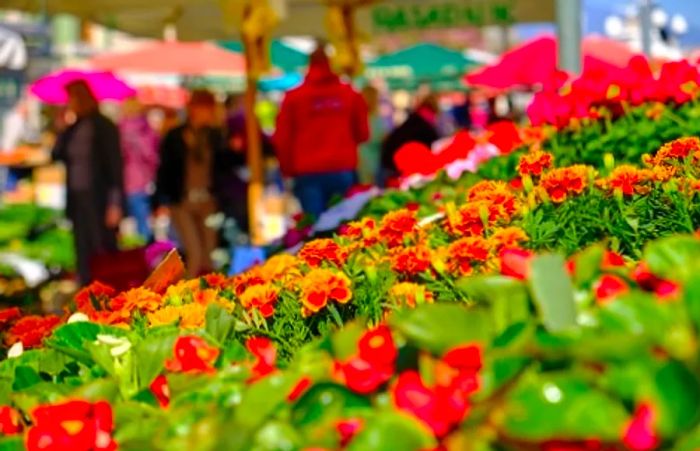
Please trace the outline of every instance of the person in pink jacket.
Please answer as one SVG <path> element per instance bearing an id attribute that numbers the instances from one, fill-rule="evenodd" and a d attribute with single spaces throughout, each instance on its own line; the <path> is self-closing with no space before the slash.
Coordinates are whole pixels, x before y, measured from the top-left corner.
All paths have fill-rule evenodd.
<path id="1" fill-rule="evenodd" d="M 131 100 L 124 103 L 119 127 L 121 139 L 121 146 L 124 163 L 124 183 L 127 200 L 128 214 L 136 220 L 138 234 L 147 240 L 151 239 L 151 230 L 149 226 L 150 210 L 150 197 L 159 163 L 159 138 L 157 132 L 152 129 L 137 100 Z"/>

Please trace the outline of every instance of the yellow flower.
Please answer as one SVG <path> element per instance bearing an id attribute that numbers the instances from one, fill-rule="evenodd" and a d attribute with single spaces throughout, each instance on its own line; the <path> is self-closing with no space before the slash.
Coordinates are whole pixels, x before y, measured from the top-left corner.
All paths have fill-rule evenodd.
<path id="1" fill-rule="evenodd" d="M 180 307 L 180 327 L 185 329 L 198 328 L 204 326 L 207 306 L 197 303 L 191 303 Z"/>
<path id="2" fill-rule="evenodd" d="M 159 326 L 172 324 L 180 319 L 180 308 L 175 306 L 166 306 L 153 312 L 147 313 L 147 318 L 149 322 L 150 326 Z"/>

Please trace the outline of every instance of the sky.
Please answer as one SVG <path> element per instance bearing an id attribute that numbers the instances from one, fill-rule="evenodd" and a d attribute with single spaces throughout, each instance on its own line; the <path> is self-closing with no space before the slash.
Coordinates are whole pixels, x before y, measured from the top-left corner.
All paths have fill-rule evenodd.
<path id="1" fill-rule="evenodd" d="M 639 4 L 638 0 L 582 0 L 584 11 L 584 34 L 595 33 L 604 34 L 604 25 L 606 17 L 610 15 L 621 15 L 629 5 Z M 656 0 L 656 4 L 660 5 L 670 16 L 677 13 L 685 16 L 689 26 L 688 33 L 681 38 L 681 44 L 685 47 L 700 47 L 700 0 Z M 528 25 L 519 25 L 518 34 L 523 38 L 535 36 L 544 32 L 554 32 L 554 27 L 550 24 L 532 24 Z"/>

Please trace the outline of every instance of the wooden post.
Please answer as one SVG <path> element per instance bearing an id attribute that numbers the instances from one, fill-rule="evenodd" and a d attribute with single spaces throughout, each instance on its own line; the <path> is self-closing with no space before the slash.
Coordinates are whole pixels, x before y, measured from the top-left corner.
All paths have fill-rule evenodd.
<path id="1" fill-rule="evenodd" d="M 264 185 L 264 170 L 260 129 L 255 111 L 257 95 L 258 77 L 252 67 L 251 45 L 244 40 L 247 65 L 247 83 L 245 97 L 245 120 L 247 143 L 247 163 L 250 176 L 248 190 L 249 231 L 252 244 L 258 246 L 264 244 L 261 227 L 260 206 L 263 195 Z"/>

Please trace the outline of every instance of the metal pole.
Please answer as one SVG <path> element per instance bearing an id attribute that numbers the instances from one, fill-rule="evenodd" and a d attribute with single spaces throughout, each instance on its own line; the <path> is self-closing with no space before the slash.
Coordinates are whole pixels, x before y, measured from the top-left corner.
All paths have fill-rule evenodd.
<path id="1" fill-rule="evenodd" d="M 582 25 L 581 0 L 556 0 L 556 13 L 558 44 L 558 65 L 560 69 L 577 74 L 581 71 L 582 59 L 581 53 Z"/>
<path id="2" fill-rule="evenodd" d="M 652 24 L 651 20 L 652 4 L 651 0 L 641 0 L 639 13 L 642 50 L 645 55 L 650 58 L 652 55 L 652 41 L 651 43 Z"/>

